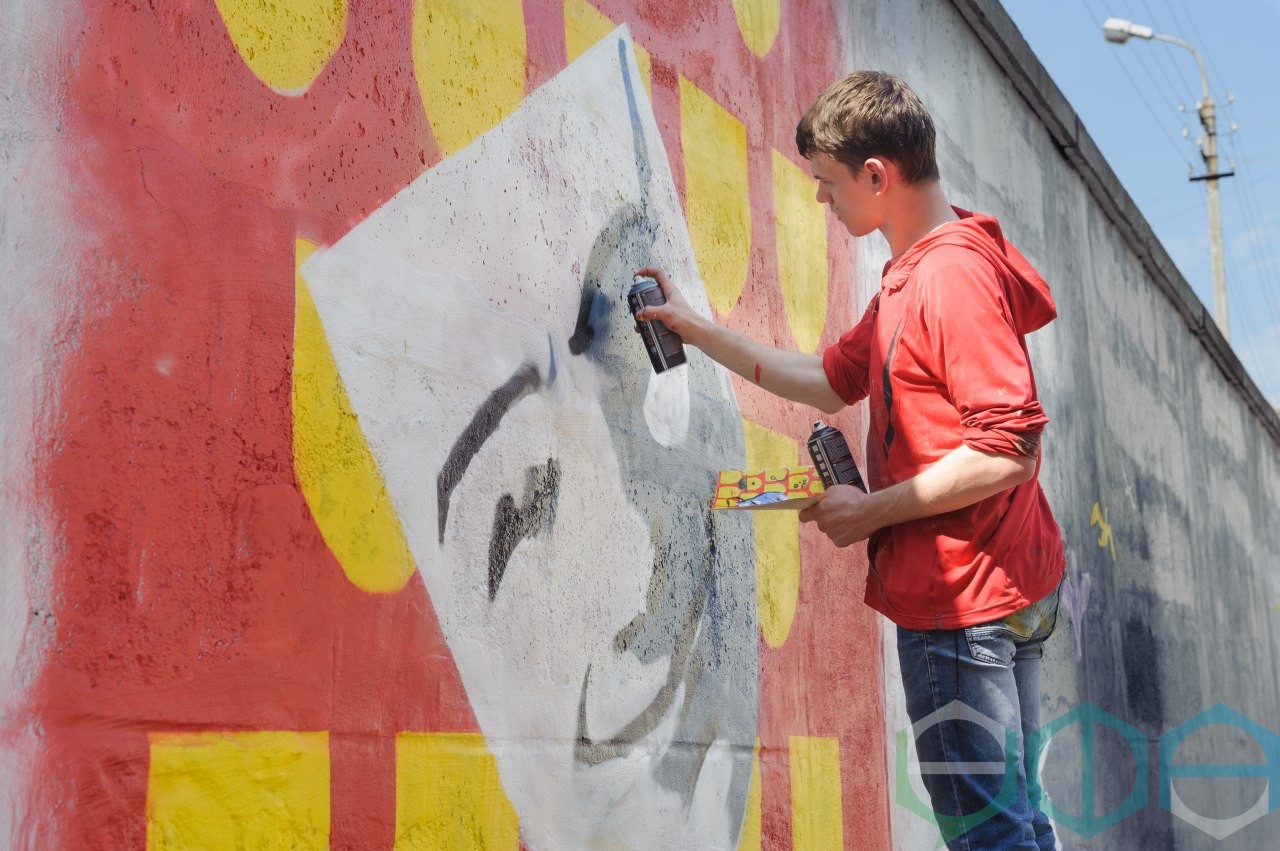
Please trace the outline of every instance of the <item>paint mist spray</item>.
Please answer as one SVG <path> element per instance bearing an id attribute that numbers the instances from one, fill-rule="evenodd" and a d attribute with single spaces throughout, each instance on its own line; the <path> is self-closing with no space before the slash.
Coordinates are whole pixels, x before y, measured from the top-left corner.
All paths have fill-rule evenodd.
<path id="1" fill-rule="evenodd" d="M 839 430 L 820 421 L 816 421 L 807 445 L 816 469 L 826 488 L 830 488 L 837 484 L 848 484 L 866 492 L 866 488 L 844 436 Z"/>
<path id="2" fill-rule="evenodd" d="M 658 320 L 636 322 L 649 355 L 654 371 L 659 374 L 672 367 L 687 363 L 682 339 Z M 632 288 L 627 294 L 628 305 L 633 316 L 647 306 L 657 306 L 667 303 L 657 280 L 636 274 Z"/>

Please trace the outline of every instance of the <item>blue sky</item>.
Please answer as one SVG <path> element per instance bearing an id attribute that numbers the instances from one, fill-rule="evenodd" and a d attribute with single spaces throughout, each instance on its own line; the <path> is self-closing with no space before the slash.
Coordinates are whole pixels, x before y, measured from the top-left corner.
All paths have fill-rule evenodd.
<path id="1" fill-rule="evenodd" d="M 1188 181 L 1188 166 L 1197 174 L 1205 172 L 1197 141 L 1202 132 L 1195 107 L 1201 95 L 1200 75 L 1192 53 L 1173 44 L 1135 39 L 1118 46 L 1104 41 L 1101 24 L 1108 17 L 1124 18 L 1191 43 L 1206 61 L 1211 95 L 1218 107 L 1220 171 L 1234 165 L 1236 176 L 1220 181 L 1231 344 L 1272 406 L 1280 408 L 1280 2 L 1273 0 L 1017 0 L 1001 2 L 1065 96 L 1197 295 L 1212 307 L 1205 184 Z"/>

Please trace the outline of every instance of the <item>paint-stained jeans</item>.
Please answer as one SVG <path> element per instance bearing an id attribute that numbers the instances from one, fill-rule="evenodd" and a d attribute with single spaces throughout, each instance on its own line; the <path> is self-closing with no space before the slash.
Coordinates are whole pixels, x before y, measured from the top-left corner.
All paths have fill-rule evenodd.
<path id="1" fill-rule="evenodd" d="M 950 851 L 1050 851 L 1056 847 L 1051 825 L 1039 806 L 1042 793 L 1036 778 L 1027 776 L 1024 741 L 1038 726 L 1042 644 L 1056 626 L 1059 589 L 1044 599 L 1003 619 L 965 629 L 926 631 L 898 628 L 898 650 L 908 714 L 912 722 L 921 774 L 944 838 Z"/>

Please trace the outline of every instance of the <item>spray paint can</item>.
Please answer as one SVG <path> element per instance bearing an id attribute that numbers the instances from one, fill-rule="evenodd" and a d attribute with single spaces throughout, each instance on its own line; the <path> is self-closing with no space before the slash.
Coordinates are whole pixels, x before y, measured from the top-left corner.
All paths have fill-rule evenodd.
<path id="1" fill-rule="evenodd" d="M 826 488 L 830 488 L 837 484 L 848 484 L 866 492 L 866 488 L 844 436 L 839 430 L 820 421 L 816 421 L 807 445 L 816 469 Z"/>
<path id="2" fill-rule="evenodd" d="M 663 373 L 666 369 L 685 363 L 686 357 L 682 339 L 658 320 L 637 321 L 637 328 L 643 339 L 655 373 Z M 666 303 L 665 297 L 658 283 L 652 278 L 636 275 L 632 287 L 627 295 L 628 305 L 633 316 L 647 306 L 658 306 Z"/>

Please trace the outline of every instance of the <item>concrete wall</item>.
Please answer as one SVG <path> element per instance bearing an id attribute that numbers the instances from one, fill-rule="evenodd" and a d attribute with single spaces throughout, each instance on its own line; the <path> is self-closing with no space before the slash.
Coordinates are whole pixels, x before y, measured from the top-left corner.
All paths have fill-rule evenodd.
<path id="1" fill-rule="evenodd" d="M 1067 848 L 1266 847 L 1274 817 L 1244 823 L 1264 778 L 1181 778 L 1162 808 L 1161 736 L 1178 763 L 1280 761 L 1264 729 L 1280 710 L 1273 638 L 1280 429 L 1057 92 L 994 2 L 517 2 L 232 2 L 48 4 L 17 0 L 0 35 L 0 298 L 0 512 L 0 843 L 12 848 L 932 847 L 937 831 L 910 801 L 901 697 L 877 620 L 860 603 L 865 563 L 778 514 L 750 519 L 705 511 L 715 469 L 796 461 L 812 412 L 780 403 L 695 356 L 687 369 L 654 379 L 620 301 L 631 269 L 652 259 L 673 269 L 701 309 L 758 338 L 813 352 L 846 329 L 874 288 L 884 243 L 851 244 L 819 208 L 791 139 L 796 118 L 822 86 L 849 67 L 882 67 L 907 76 L 937 115 L 944 180 L 956 203 L 993 213 L 1054 286 L 1061 318 L 1031 340 L 1051 424 L 1043 476 L 1067 538 L 1071 569 L 1061 632 L 1048 651 L 1045 777 Z M 863 428 L 854 411 L 836 420 L 850 434 Z"/>
<path id="2" fill-rule="evenodd" d="M 999 215 L 1008 235 L 1051 282 L 1060 318 L 1030 339 L 1043 401 L 1052 420 L 1046 437 L 1043 481 L 1067 540 L 1069 567 L 1061 632 L 1048 647 L 1042 719 L 1047 725 L 1044 776 L 1065 848 L 1259 848 L 1274 845 L 1278 748 L 1273 731 L 1280 711 L 1276 631 L 1280 554 L 1280 425 L 1062 98 L 996 1 L 960 0 L 950 3 L 887 1 L 857 4 L 845 19 L 849 67 L 881 67 L 909 78 L 933 111 L 940 130 L 940 167 L 953 203 Z M 925 847 L 933 831 L 896 796 L 893 807 L 896 847 Z M 866 246 L 858 283 L 869 296 L 883 241 Z M 891 736 L 906 724 L 893 688 L 886 696 Z M 1225 765 L 1224 776 L 1193 777 L 1195 763 Z M 1173 768 L 1161 767 L 1162 746 Z"/>

